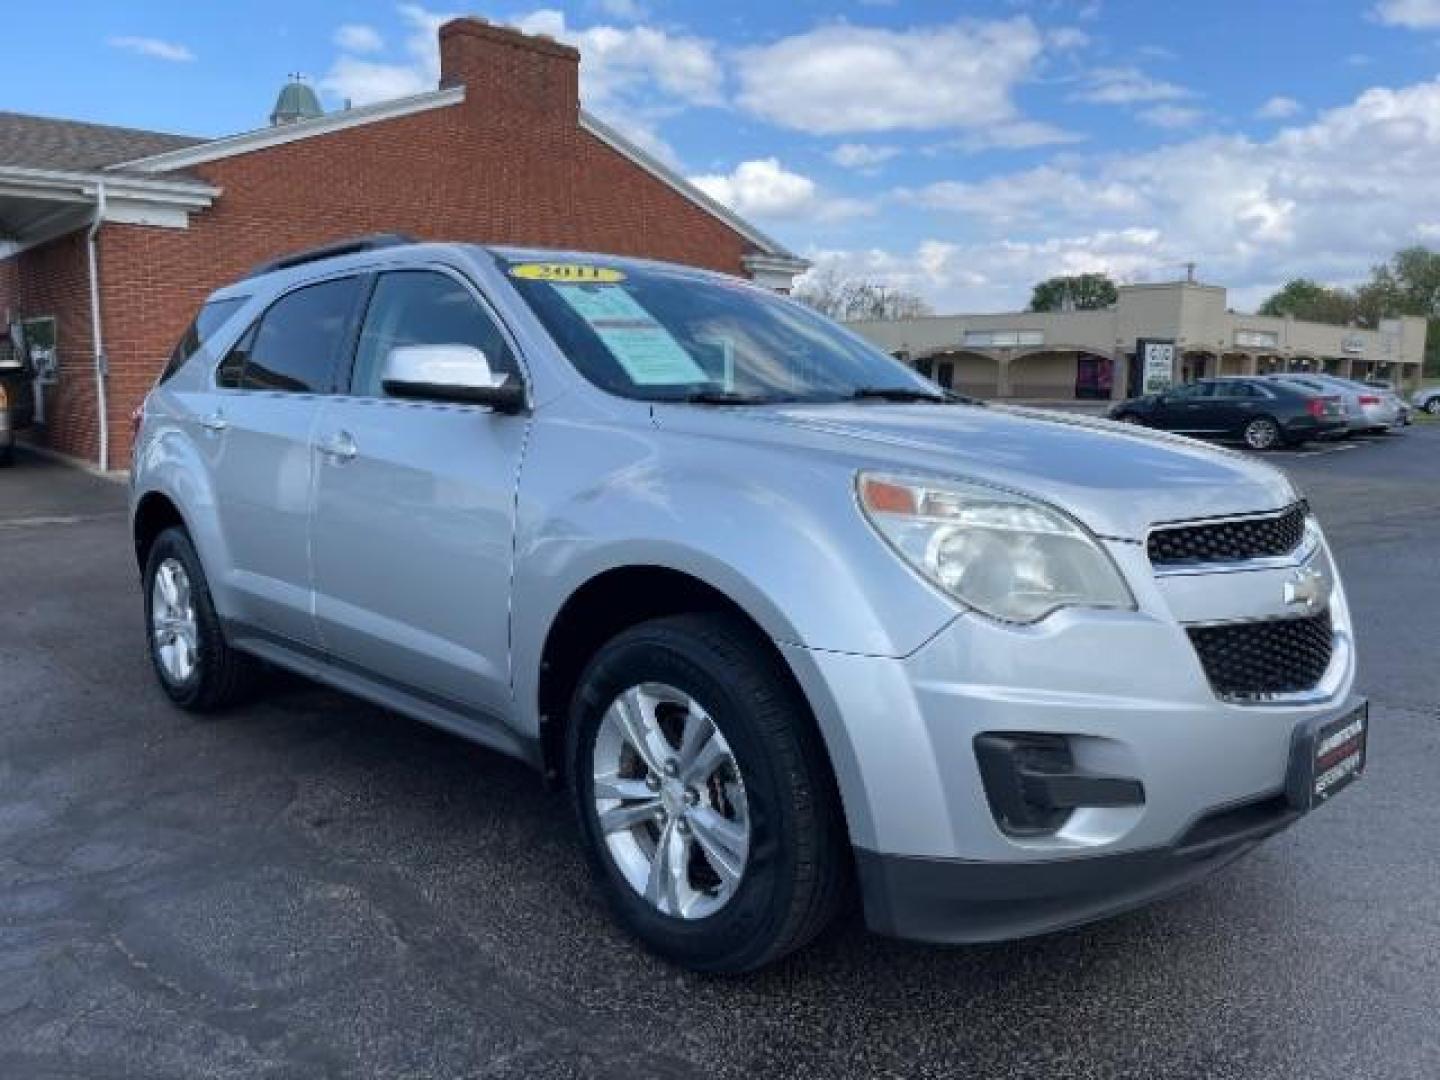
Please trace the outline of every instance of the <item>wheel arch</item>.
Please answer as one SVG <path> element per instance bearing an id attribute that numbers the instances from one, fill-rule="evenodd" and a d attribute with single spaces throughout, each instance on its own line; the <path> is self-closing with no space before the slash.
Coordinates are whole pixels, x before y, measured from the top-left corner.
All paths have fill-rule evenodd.
<path id="1" fill-rule="evenodd" d="M 167 528 L 180 527 L 193 536 L 187 523 L 177 504 L 165 492 L 151 489 L 138 499 L 132 516 L 131 531 L 138 568 L 143 575 L 153 543 Z"/>
<path id="2" fill-rule="evenodd" d="M 650 619 L 689 612 L 722 612 L 740 619 L 773 650 L 773 641 L 756 618 L 721 589 L 691 573 L 659 564 L 620 565 L 595 573 L 572 591 L 550 621 L 541 651 L 535 704 L 539 720 L 542 757 L 547 783 L 558 784 L 564 781 L 564 742 L 570 702 L 584 668 L 600 647 L 623 631 Z"/>
<path id="3" fill-rule="evenodd" d="M 750 630 L 757 644 L 774 658 L 778 670 L 784 674 L 826 750 L 832 782 L 837 773 L 814 707 L 801 681 L 763 620 L 723 589 L 689 571 L 658 564 L 633 564 L 612 567 L 591 576 L 571 592 L 548 625 L 540 655 L 539 674 L 535 693 L 542 766 L 547 784 L 557 786 L 565 781 L 565 746 L 571 698 L 587 663 L 604 644 L 623 631 L 648 620 L 681 613 L 712 612 L 729 615 Z"/>

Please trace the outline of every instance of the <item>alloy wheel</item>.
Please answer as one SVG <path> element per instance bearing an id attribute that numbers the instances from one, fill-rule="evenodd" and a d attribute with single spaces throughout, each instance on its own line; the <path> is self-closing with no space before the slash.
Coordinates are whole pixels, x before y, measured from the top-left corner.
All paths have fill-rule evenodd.
<path id="1" fill-rule="evenodd" d="M 1247 446 L 1254 450 L 1266 450 L 1272 448 L 1279 440 L 1279 430 L 1275 422 L 1267 418 L 1262 417 L 1252 420 L 1244 429 L 1244 440 Z"/>
<path id="2" fill-rule="evenodd" d="M 166 558 L 157 568 L 153 579 L 151 613 L 152 645 L 157 661 L 167 678 L 177 686 L 186 683 L 194 672 L 198 658 L 198 622 L 196 617 L 190 580 L 182 562 L 175 558 Z"/>
<path id="3" fill-rule="evenodd" d="M 749 811 L 743 779 L 731 748 L 707 711 L 685 692 L 664 683 L 642 683 L 619 694 L 604 712 L 595 738 L 592 758 L 594 811 L 611 858 L 629 886 L 661 914 L 687 920 L 702 919 L 720 910 L 735 894 L 744 877 L 751 839 Z"/>

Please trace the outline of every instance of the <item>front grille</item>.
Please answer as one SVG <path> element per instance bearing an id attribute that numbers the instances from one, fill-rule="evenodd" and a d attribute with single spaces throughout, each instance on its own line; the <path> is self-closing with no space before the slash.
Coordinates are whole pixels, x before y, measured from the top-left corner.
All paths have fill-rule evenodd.
<path id="1" fill-rule="evenodd" d="M 1209 523 L 1157 527 L 1150 534 L 1146 548 L 1153 566 L 1169 566 L 1246 561 L 1260 558 L 1283 556 L 1295 550 L 1302 542 L 1308 508 L 1303 501 L 1274 514 Z"/>
<path id="2" fill-rule="evenodd" d="M 1333 648 L 1331 615 L 1328 610 L 1314 616 L 1188 628 L 1188 634 L 1214 691 L 1224 698 L 1247 698 L 1307 691 L 1317 686 L 1329 665 Z"/>

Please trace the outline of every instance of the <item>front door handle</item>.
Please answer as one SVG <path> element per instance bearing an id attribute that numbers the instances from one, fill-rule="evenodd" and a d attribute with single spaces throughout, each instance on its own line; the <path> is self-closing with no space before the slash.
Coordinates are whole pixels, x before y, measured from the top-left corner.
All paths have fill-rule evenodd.
<path id="1" fill-rule="evenodd" d="M 358 454 L 358 448 L 353 437 L 347 431 L 339 431 L 320 444 L 318 448 L 321 454 L 338 462 L 350 461 Z"/>
<path id="2" fill-rule="evenodd" d="M 205 430 L 216 433 L 222 432 L 228 428 L 228 422 L 221 411 L 217 411 L 204 417 L 200 420 L 200 424 Z"/>

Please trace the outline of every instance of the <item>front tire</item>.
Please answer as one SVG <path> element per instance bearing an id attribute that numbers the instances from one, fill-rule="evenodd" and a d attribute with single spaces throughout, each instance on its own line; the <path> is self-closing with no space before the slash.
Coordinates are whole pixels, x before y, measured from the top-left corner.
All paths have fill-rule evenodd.
<path id="1" fill-rule="evenodd" d="M 1440 416 L 1440 397 L 1436 397 L 1426 401 L 1423 407 L 1426 412 L 1432 416 Z"/>
<path id="2" fill-rule="evenodd" d="M 259 675 L 260 662 L 231 648 L 225 640 L 200 561 L 188 534 L 181 528 L 168 528 L 158 536 L 150 549 L 143 578 L 148 652 L 157 678 L 173 703 L 191 712 L 208 712 L 222 709 L 241 700 Z"/>
<path id="3" fill-rule="evenodd" d="M 806 944 L 832 920 L 842 900 L 847 863 L 845 832 L 827 760 L 807 707 L 779 662 L 741 621 L 726 615 L 698 614 L 655 619 L 624 632 L 601 649 L 580 680 L 571 710 L 568 755 L 570 785 L 592 874 L 617 920 L 652 951 L 673 962 L 702 972 L 737 973 L 759 968 Z"/>
<path id="4" fill-rule="evenodd" d="M 1249 420 L 1242 431 L 1242 439 L 1249 449 L 1262 452 L 1274 449 L 1282 443 L 1282 432 L 1275 420 L 1265 415 Z"/>

